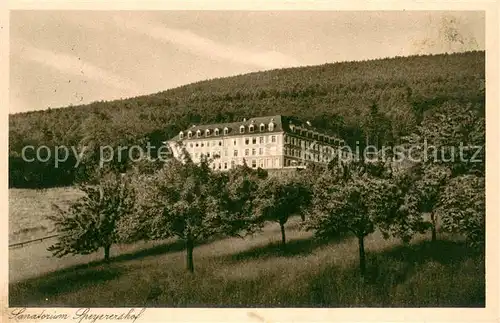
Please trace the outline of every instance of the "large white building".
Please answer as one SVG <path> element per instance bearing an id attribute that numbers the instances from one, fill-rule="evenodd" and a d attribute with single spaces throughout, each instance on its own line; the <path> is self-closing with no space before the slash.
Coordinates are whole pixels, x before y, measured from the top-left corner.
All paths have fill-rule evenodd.
<path id="1" fill-rule="evenodd" d="M 214 159 L 211 166 L 215 169 L 226 170 L 246 161 L 247 165 L 254 168 L 273 169 L 306 166 L 311 163 L 326 164 L 334 154 L 339 152 L 339 148 L 344 146 L 344 141 L 336 137 L 314 129 L 309 122 L 303 123 L 293 117 L 276 115 L 246 119 L 240 122 L 200 125 L 196 125 L 182 131 L 176 136 L 167 142 L 175 157 L 180 157 L 181 147 L 185 147 L 194 162 L 199 162 L 203 155 Z"/>

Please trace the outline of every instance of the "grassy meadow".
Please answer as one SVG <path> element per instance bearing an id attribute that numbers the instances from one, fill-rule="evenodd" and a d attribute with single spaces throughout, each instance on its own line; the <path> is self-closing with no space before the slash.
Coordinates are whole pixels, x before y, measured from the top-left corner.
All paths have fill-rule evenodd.
<path id="1" fill-rule="evenodd" d="M 396 239 L 384 240 L 378 232 L 366 238 L 368 269 L 366 281 L 361 280 L 358 270 L 358 248 L 356 238 L 344 237 L 327 242 L 316 241 L 311 233 L 300 230 L 300 219 L 293 218 L 286 225 L 288 244 L 286 253 L 279 247 L 280 233 L 278 224 L 268 224 L 262 233 L 244 239 L 232 238 L 199 244 L 194 251 L 195 273 L 191 274 L 186 271 L 184 246 L 182 242 L 173 240 L 125 247 L 113 247 L 111 263 L 101 263 L 102 253 L 96 254 L 75 265 L 74 257 L 60 258 L 48 258 L 44 252 L 32 252 L 28 255 L 33 262 L 38 257 L 58 266 L 39 270 L 39 274 L 23 280 L 10 280 L 9 291 L 10 306 L 61 306 L 84 307 L 144 306 L 155 307 L 226 306 L 249 307 L 410 307 L 462 306 L 479 307 L 485 306 L 485 279 L 484 256 L 466 248 L 460 240 L 444 237 L 432 245 L 429 235 L 418 236 L 410 245 L 404 246 Z M 18 265 L 15 271 L 23 271 L 22 265 Z M 35 245 L 28 248 L 39 248 Z"/>
<path id="2" fill-rule="evenodd" d="M 66 187 L 61 188 L 39 189 L 19 189 L 13 188 L 9 189 L 9 244 L 38 238 L 53 234 L 54 227 L 50 220 L 45 217 L 55 211 L 51 206 L 54 203 L 63 208 L 67 207 L 70 203 L 82 195 L 82 192 L 76 188 Z"/>

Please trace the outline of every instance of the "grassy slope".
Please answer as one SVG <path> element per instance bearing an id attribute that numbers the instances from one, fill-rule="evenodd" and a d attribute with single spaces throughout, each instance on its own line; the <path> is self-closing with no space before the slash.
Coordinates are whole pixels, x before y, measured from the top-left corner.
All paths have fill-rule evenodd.
<path id="1" fill-rule="evenodd" d="M 108 265 L 96 262 L 60 270 L 20 282 L 11 283 L 9 287 L 10 306 L 225 306 L 270 306 L 293 307 L 394 306 L 484 306 L 485 298 L 484 258 L 469 251 L 459 242 L 448 240 L 439 241 L 433 246 L 423 237 L 418 237 L 411 246 L 401 247 L 398 240 L 383 240 L 379 234 L 373 234 L 367 239 L 368 261 L 368 283 L 362 283 L 357 270 L 357 242 L 352 238 L 339 239 L 326 244 L 321 244 L 311 239 L 311 233 L 300 231 L 296 218 L 287 225 L 290 252 L 283 255 L 276 246 L 279 239 L 279 226 L 269 224 L 263 233 L 247 239 L 225 239 L 195 247 L 195 274 L 191 275 L 185 271 L 183 245 L 178 242 L 172 242 L 118 256 Z M 72 261 L 63 258 L 57 262 Z"/>
<path id="2" fill-rule="evenodd" d="M 81 192 L 75 188 L 68 187 L 66 188 L 56 188 L 35 190 L 33 189 L 9 189 L 9 244 L 22 241 L 43 237 L 49 235 L 54 228 L 50 221 L 45 217 L 53 212 L 52 204 L 54 203 L 63 208 L 67 206 L 69 202 L 73 201 L 81 196 Z"/>

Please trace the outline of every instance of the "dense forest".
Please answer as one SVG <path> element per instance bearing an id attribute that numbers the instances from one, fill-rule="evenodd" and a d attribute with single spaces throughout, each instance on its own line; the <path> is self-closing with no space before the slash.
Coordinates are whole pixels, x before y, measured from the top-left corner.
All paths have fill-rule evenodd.
<path id="1" fill-rule="evenodd" d="M 293 115 L 301 119 L 310 121 L 315 127 L 335 132 L 350 144 L 354 144 L 358 141 L 379 144 L 398 144 L 403 137 L 414 132 L 425 116 L 448 103 L 461 104 L 484 115 L 484 104 L 485 55 L 484 50 L 464 53 L 390 58 L 358 62 L 349 62 L 265 71 L 224 78 L 203 81 L 153 94 L 126 99 L 106 102 L 102 101 L 84 105 L 9 115 L 9 187 L 45 187 L 70 185 L 79 180 L 88 178 L 98 163 L 97 155 L 98 147 L 104 145 L 116 146 L 145 145 L 148 141 L 153 147 L 193 124 L 236 121 L 248 117 L 278 114 Z M 87 147 L 84 161 L 77 168 L 73 157 L 54 168 L 54 160 L 28 162 L 22 161 L 21 152 L 26 145 L 43 146 Z M 127 168 L 128 162 L 124 161 L 115 167 Z"/>

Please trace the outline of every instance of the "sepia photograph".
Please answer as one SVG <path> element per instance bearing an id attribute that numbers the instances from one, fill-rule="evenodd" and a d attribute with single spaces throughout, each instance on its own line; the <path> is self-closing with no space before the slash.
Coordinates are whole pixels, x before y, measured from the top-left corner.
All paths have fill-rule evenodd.
<path id="1" fill-rule="evenodd" d="M 91 321 L 87 308 L 134 307 L 121 318 L 136 321 L 143 308 L 485 308 L 486 304 L 486 146 L 486 11 L 400 10 L 396 11 L 272 10 L 11 10 L 9 16 L 8 203 L 8 304 L 11 320 L 31 320 L 47 314 L 26 314 L 26 308 L 86 308 L 73 314 Z"/>

